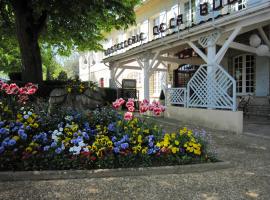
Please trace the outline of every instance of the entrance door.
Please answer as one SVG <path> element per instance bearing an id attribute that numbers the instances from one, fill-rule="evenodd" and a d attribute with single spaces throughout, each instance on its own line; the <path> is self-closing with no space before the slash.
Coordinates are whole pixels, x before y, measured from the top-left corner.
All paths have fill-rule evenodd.
<path id="1" fill-rule="evenodd" d="M 244 54 L 246 55 L 240 55 L 233 58 L 233 73 L 236 80 L 236 89 L 237 95 L 244 95 L 253 94 L 255 91 L 255 59 L 254 55 Z"/>

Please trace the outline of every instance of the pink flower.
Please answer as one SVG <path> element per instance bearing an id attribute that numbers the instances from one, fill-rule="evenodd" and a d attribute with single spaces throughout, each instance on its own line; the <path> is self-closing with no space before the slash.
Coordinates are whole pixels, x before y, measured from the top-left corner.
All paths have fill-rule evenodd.
<path id="1" fill-rule="evenodd" d="M 134 117 L 133 116 L 132 112 L 126 112 L 124 116 L 124 119 L 129 121 L 130 120 Z"/>
<path id="2" fill-rule="evenodd" d="M 128 109 L 129 112 L 134 112 L 135 110 L 136 109 L 132 106 L 128 107 Z"/>
<path id="3" fill-rule="evenodd" d="M 2 83 L 1 85 L 1 89 L 3 90 L 7 90 L 5 89 L 9 88 L 9 84 L 5 83 Z"/>
<path id="4" fill-rule="evenodd" d="M 113 108 L 118 109 L 121 105 L 118 101 L 114 101 L 116 102 L 113 102 Z"/>
<path id="5" fill-rule="evenodd" d="M 162 111 L 163 110 L 159 107 L 155 107 L 153 110 L 153 113 L 158 116 L 159 116 Z"/>
<path id="6" fill-rule="evenodd" d="M 20 88 L 19 89 L 19 93 L 20 95 L 25 94 L 27 94 L 28 90 L 26 89 L 28 88 L 22 87 Z"/>
<path id="7" fill-rule="evenodd" d="M 12 85 L 11 83 L 7 89 L 6 87 L 6 93 L 9 94 L 17 94 L 19 92 L 19 88 L 14 82 Z"/>
<path id="8" fill-rule="evenodd" d="M 147 104 L 148 106 L 149 102 L 147 99 L 146 100 L 145 98 L 142 102 L 143 104 Z"/>
<path id="9" fill-rule="evenodd" d="M 134 102 L 130 101 L 129 100 L 126 104 L 126 106 L 127 108 L 132 107 L 134 107 Z"/>
<path id="10" fill-rule="evenodd" d="M 140 107 L 140 113 L 144 113 L 148 110 L 148 106 L 144 104 L 141 104 Z"/>
<path id="11" fill-rule="evenodd" d="M 122 98 L 117 99 L 119 100 L 115 100 L 118 101 L 120 105 L 123 105 L 125 102 L 126 101 Z"/>
<path id="12" fill-rule="evenodd" d="M 155 106 L 153 104 L 149 104 L 148 109 L 150 110 L 148 111 L 153 111 L 153 110 Z"/>
<path id="13" fill-rule="evenodd" d="M 32 94 L 36 93 L 37 89 L 33 88 L 29 89 L 28 89 L 27 93 L 28 95 L 32 95 Z"/>

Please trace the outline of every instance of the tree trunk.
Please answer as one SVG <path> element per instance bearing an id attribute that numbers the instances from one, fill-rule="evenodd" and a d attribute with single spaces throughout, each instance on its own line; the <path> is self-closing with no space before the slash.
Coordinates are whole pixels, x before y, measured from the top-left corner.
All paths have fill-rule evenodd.
<path id="1" fill-rule="evenodd" d="M 22 80 L 27 82 L 40 83 L 42 82 L 42 68 L 41 55 L 38 40 L 39 31 L 33 15 L 33 10 L 30 4 L 31 1 L 27 0 L 13 0 L 12 3 L 15 15 L 16 31 L 20 49 L 22 62 Z"/>

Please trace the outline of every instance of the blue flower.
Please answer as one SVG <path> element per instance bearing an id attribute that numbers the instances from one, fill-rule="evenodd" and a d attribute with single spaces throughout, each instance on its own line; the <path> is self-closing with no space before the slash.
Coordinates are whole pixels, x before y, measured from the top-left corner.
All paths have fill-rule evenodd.
<path id="1" fill-rule="evenodd" d="M 108 126 L 108 130 L 112 132 L 115 131 L 115 123 L 110 123 Z"/>
<path id="2" fill-rule="evenodd" d="M 114 149 L 113 149 L 115 153 L 119 153 L 120 149 L 118 147 L 114 147 Z"/>
<path id="3" fill-rule="evenodd" d="M 56 147 L 57 145 L 57 143 L 56 142 L 52 142 L 51 145 L 51 147 Z"/>
<path id="4" fill-rule="evenodd" d="M 0 122 L 0 127 L 4 126 L 5 123 L 1 121 Z"/>
<path id="5" fill-rule="evenodd" d="M 89 136 L 86 132 L 82 132 L 82 136 L 87 140 L 89 140 Z"/>
<path id="6" fill-rule="evenodd" d="M 48 151 L 50 147 L 51 146 L 44 146 L 43 149 L 44 151 Z"/>
<path id="7" fill-rule="evenodd" d="M 8 146 L 12 146 L 16 144 L 16 140 L 12 139 L 11 138 L 8 142 Z"/>
<path id="8" fill-rule="evenodd" d="M 156 152 L 151 148 L 149 150 L 148 148 L 147 154 L 150 155 Z"/>
<path id="9" fill-rule="evenodd" d="M 123 143 L 119 146 L 121 146 L 121 148 L 125 150 L 126 149 L 130 146 L 129 145 L 128 143 Z"/>
<path id="10" fill-rule="evenodd" d="M 62 152 L 62 148 L 58 147 L 60 148 L 55 149 L 55 151 L 58 155 L 59 154 Z"/>
<path id="11" fill-rule="evenodd" d="M 115 142 L 117 139 L 114 135 L 112 138 L 112 142 Z"/>
<path id="12" fill-rule="evenodd" d="M 0 128 L 0 135 L 3 135 L 8 133 L 8 129 L 4 128 Z"/>
<path id="13" fill-rule="evenodd" d="M 29 117 L 29 115 L 24 115 L 24 119 L 28 119 Z"/>
<path id="14" fill-rule="evenodd" d="M 0 146 L 0 154 L 4 152 L 5 150 L 4 146 Z"/>
<path id="15" fill-rule="evenodd" d="M 153 147 L 154 145 L 155 144 L 151 141 L 150 143 L 149 141 L 149 147 Z"/>

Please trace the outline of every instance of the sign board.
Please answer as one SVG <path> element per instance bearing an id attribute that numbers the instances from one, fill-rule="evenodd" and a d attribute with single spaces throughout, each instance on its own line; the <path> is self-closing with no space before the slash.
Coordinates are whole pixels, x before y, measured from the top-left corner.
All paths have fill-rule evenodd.
<path id="1" fill-rule="evenodd" d="M 125 89 L 129 88 L 132 89 L 136 89 L 136 79 L 123 79 L 122 82 L 122 88 Z"/>

